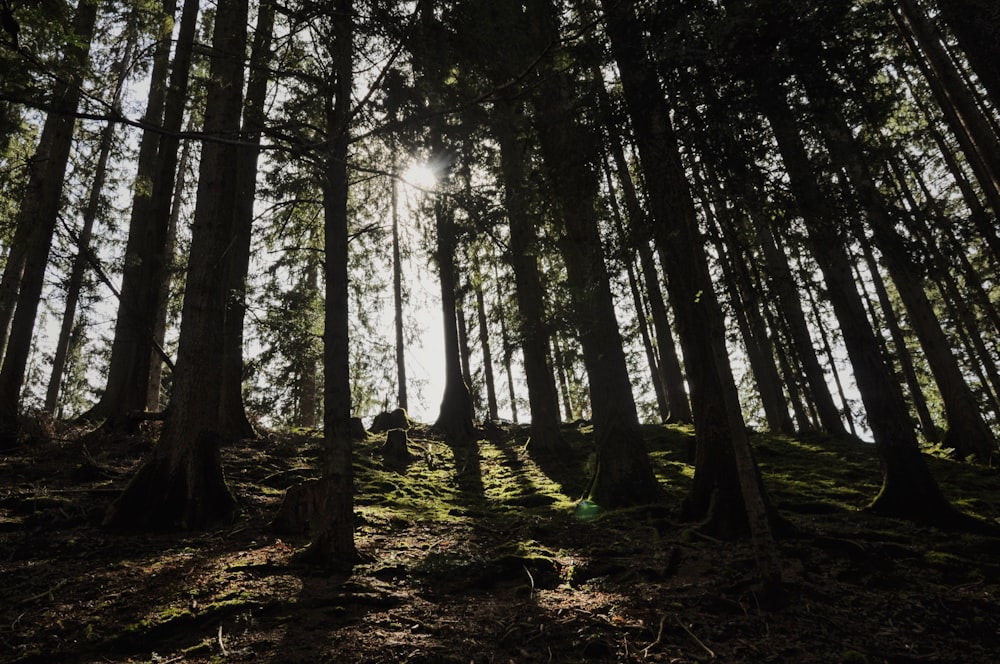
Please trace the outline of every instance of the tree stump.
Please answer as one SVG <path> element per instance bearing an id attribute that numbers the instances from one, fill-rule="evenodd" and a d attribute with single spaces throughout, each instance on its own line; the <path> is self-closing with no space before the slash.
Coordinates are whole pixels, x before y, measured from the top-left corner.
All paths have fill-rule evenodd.
<path id="1" fill-rule="evenodd" d="M 371 426 L 371 431 L 375 433 L 386 432 L 393 429 L 409 430 L 410 426 L 410 422 L 407 413 L 403 408 L 398 408 L 391 412 L 383 412 L 376 415 Z"/>
<path id="2" fill-rule="evenodd" d="M 271 524 L 272 529 L 279 534 L 290 535 L 307 535 L 320 524 L 324 497 L 322 481 L 318 479 L 312 479 L 293 485 L 287 490 L 276 517 Z"/>
<path id="3" fill-rule="evenodd" d="M 365 428 L 362 419 L 358 417 L 352 417 L 350 421 L 351 431 L 351 438 L 354 440 L 363 440 L 367 437 L 368 433 Z"/>
<path id="4" fill-rule="evenodd" d="M 410 463 L 415 457 L 409 452 L 407 431 L 403 429 L 395 428 L 386 432 L 386 440 L 379 452 L 387 465 L 398 466 L 404 466 Z"/>

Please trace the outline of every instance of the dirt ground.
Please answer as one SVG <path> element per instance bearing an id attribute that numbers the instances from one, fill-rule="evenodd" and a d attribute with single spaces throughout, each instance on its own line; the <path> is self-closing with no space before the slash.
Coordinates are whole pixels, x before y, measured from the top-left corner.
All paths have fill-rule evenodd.
<path id="1" fill-rule="evenodd" d="M 386 464 L 378 454 L 384 433 L 357 442 L 357 545 L 364 560 L 347 579 L 294 563 L 291 555 L 308 544 L 307 536 L 275 533 L 270 525 L 286 487 L 316 475 L 317 435 L 271 434 L 223 452 L 228 480 L 242 507 L 239 520 L 214 530 L 194 533 L 122 533 L 101 529 L 103 511 L 151 446 L 147 439 L 93 441 L 83 446 L 74 431 L 43 427 L 22 451 L 0 457 L 0 661 L 7 662 L 840 662 L 1000 662 L 1000 539 L 934 530 L 873 516 L 861 510 L 878 489 L 878 466 L 869 447 L 850 442 L 753 437 L 771 498 L 797 531 L 779 541 L 787 593 L 782 606 L 762 606 L 754 586 L 754 563 L 748 542 L 719 542 L 678 519 L 679 508 L 693 472 L 685 462 L 690 431 L 649 425 L 645 430 L 651 454 L 668 496 L 663 505 L 592 515 L 576 504 L 588 471 L 589 427 L 581 425 L 565 429 L 578 454 L 554 467 L 540 468 L 525 451 L 526 430 L 513 426 L 485 433 L 476 456 L 452 450 L 421 426 L 410 430 L 410 464 Z M 947 493 L 962 509 L 991 521 L 1000 518 L 1000 475 L 996 470 L 929 458 Z"/>

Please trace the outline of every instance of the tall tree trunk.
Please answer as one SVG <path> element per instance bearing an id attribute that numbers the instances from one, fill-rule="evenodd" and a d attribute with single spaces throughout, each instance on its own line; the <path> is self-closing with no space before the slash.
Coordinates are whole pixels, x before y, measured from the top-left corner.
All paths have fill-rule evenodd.
<path id="1" fill-rule="evenodd" d="M 610 204 L 615 231 L 620 239 L 619 258 L 625 269 L 636 317 L 636 321 L 646 358 L 650 378 L 657 404 L 657 408 L 661 421 L 665 422 L 669 419 L 670 411 L 663 382 L 663 373 L 659 366 L 649 324 L 645 301 L 642 295 L 635 267 L 633 252 L 630 247 L 634 242 L 634 238 L 626 231 L 619 206 L 615 197 L 611 195 Z M 602 163 L 604 169 L 605 179 L 610 191 L 614 191 L 616 187 L 605 158 Z"/>
<path id="2" fill-rule="evenodd" d="M 471 350 L 468 331 L 468 325 L 465 313 L 465 307 L 467 287 L 460 287 L 456 297 L 456 318 L 460 356 L 463 380 L 469 390 L 470 400 L 473 405 L 473 412 L 481 410 L 482 405 L 480 393 L 474 382 L 471 365 Z"/>
<path id="3" fill-rule="evenodd" d="M 67 79 L 59 79 L 53 92 L 54 112 L 47 114 L 38 146 L 29 166 L 28 181 L 16 220 L 17 226 L 31 229 L 26 239 L 24 265 L 6 350 L 0 370 L 0 449 L 16 446 L 18 438 L 18 415 L 22 388 L 52 240 L 59 215 L 64 181 L 72 144 L 76 110 L 79 102 L 97 15 L 97 1 L 81 0 L 77 6 L 73 22 L 74 41 L 65 47 L 63 58 L 71 73 Z"/>
<path id="4" fill-rule="evenodd" d="M 439 414 L 434 426 L 450 440 L 458 444 L 472 444 L 474 435 L 472 398 L 463 373 L 458 325 L 457 280 L 455 258 L 457 238 L 452 203 L 443 196 L 436 196 L 434 206 L 434 211 L 437 236 L 436 254 L 441 292 L 445 369 L 445 387 Z M 443 154 L 440 136 L 435 139 L 436 146 L 435 155 Z M 440 178 L 438 186 L 445 186 L 448 178 Z"/>
<path id="5" fill-rule="evenodd" d="M 84 210 L 82 227 L 76 240 L 77 254 L 73 261 L 67 287 L 64 311 L 53 359 L 52 368 L 46 392 L 45 411 L 55 414 L 75 322 L 77 307 L 88 262 L 88 254 L 94 226 L 98 215 L 106 179 L 108 162 L 111 154 L 116 127 L 114 123 L 109 122 L 102 130 L 90 193 Z M 122 88 L 134 54 L 135 46 L 134 32 L 131 32 L 116 68 L 118 75 L 112 102 L 113 112 L 120 112 Z"/>
<path id="6" fill-rule="evenodd" d="M 503 354 L 503 360 L 511 412 L 511 421 L 517 425 L 519 421 L 517 402 L 513 373 L 513 353 L 514 347 L 507 327 L 507 314 L 503 303 L 505 299 L 498 278 L 497 281 L 497 305 L 500 312 L 499 316 Z"/>
<path id="7" fill-rule="evenodd" d="M 909 390 L 911 398 L 923 436 L 930 443 L 938 442 L 940 437 L 930 412 L 916 373 L 913 359 L 878 267 L 870 243 L 863 237 L 861 244 L 867 266 L 883 316 L 895 349 L 895 357 L 899 363 L 900 369 Z"/>
<path id="8" fill-rule="evenodd" d="M 704 242 L 699 230 L 693 201 L 681 163 L 679 149 L 659 78 L 642 41 L 635 38 L 639 32 L 635 1 L 602 0 L 612 54 L 617 64 L 645 180 L 656 242 L 669 259 L 665 265 L 692 395 L 697 444 L 695 488 L 690 496 L 696 509 L 705 515 L 711 507 L 710 517 L 720 534 L 731 535 L 749 528 L 760 575 L 767 593 L 776 592 L 781 582 L 776 548 L 763 489 L 752 455 L 725 343 L 724 319 L 711 280 Z"/>
<path id="9" fill-rule="evenodd" d="M 539 223 L 528 206 L 528 189 L 526 173 L 528 143 L 521 136 L 527 119 L 520 101 L 503 98 L 496 101 L 493 129 L 499 143 L 502 175 L 505 189 L 504 199 L 507 212 L 510 240 L 508 258 L 513 272 L 519 325 L 517 330 L 521 345 L 531 418 L 529 451 L 550 454 L 559 451 L 563 444 L 560 433 L 559 403 L 553 368 L 550 363 L 549 332 L 545 323 L 544 290 L 540 281 L 537 255 L 538 239 L 535 230 Z"/>
<path id="10" fill-rule="evenodd" d="M 736 212 L 729 211 L 720 191 L 715 187 L 716 209 L 723 210 L 728 218 L 724 221 L 712 212 L 713 206 L 704 201 L 704 209 L 710 225 L 716 230 L 712 237 L 732 304 L 732 311 L 742 335 L 748 361 L 757 386 L 768 427 L 771 431 L 790 434 L 795 431 L 785 400 L 772 346 L 757 289 L 753 283 L 747 264 L 749 260 L 740 254 L 740 242 L 733 227 L 735 223 L 731 218 Z M 704 196 L 708 195 L 709 185 L 695 168 L 695 182 Z"/>
<path id="11" fill-rule="evenodd" d="M 605 508 L 647 503 L 660 498 L 661 492 L 651 466 L 639 423 L 603 251 L 596 209 L 599 181 L 596 169 L 597 135 L 578 118 L 573 80 L 549 60 L 540 67 L 544 79 L 535 96 L 536 124 L 544 165 L 555 199 L 559 228 L 557 242 L 566 267 L 567 281 L 573 306 L 588 380 L 597 456 L 587 498 Z M 553 39 L 559 30 L 556 8 L 549 0 L 539 0 L 534 3 L 535 17 Z"/>
<path id="12" fill-rule="evenodd" d="M 105 389 L 100 400 L 81 419 L 104 422 L 102 429 L 130 429 L 136 421 L 130 415 L 145 408 L 148 391 L 154 332 L 163 281 L 166 277 L 166 249 L 179 146 L 179 133 L 182 127 L 187 95 L 192 50 L 197 24 L 199 0 L 185 0 L 168 84 L 165 88 L 169 39 L 164 54 L 158 45 L 144 119 L 153 126 L 162 124 L 163 132 L 146 131 L 143 135 L 140 148 L 118 310 Z"/>
<path id="13" fill-rule="evenodd" d="M 325 267 L 326 301 L 324 339 L 324 459 L 322 483 L 323 499 L 320 523 L 306 557 L 339 571 L 349 572 L 358 559 L 354 541 L 353 487 L 351 417 L 348 262 L 349 253 L 348 216 L 349 177 L 348 161 L 354 57 L 354 13 L 352 0 L 335 0 L 334 29 L 332 59 L 336 81 L 332 101 L 327 98 L 327 137 L 330 148 L 326 157 L 323 183 L 325 234 Z"/>
<path id="14" fill-rule="evenodd" d="M 498 418 L 498 408 L 492 354 L 489 341 L 489 330 L 484 291 L 481 282 L 477 282 L 474 286 L 477 308 L 478 325 L 480 346 L 483 357 L 484 380 L 487 393 L 487 408 L 489 419 L 495 422 Z"/>
<path id="15" fill-rule="evenodd" d="M 394 326 L 395 338 L 395 356 L 397 380 L 397 406 L 408 411 L 407 380 L 405 362 L 405 349 L 403 307 L 402 272 L 399 226 L 398 195 L 398 178 L 393 177 L 391 184 L 391 221 L 392 225 L 393 277 Z"/>
<path id="16" fill-rule="evenodd" d="M 595 68 L 592 72 L 601 104 L 605 127 L 609 134 L 609 146 L 623 197 L 633 244 L 639 256 L 639 263 L 649 304 L 657 350 L 656 366 L 658 375 L 654 376 L 654 381 L 659 380 L 668 411 L 663 416 L 666 422 L 688 423 L 692 420 L 690 405 L 676 348 L 650 242 L 650 226 L 649 221 L 640 204 L 638 194 L 624 153 L 622 131 L 611 112 L 611 104 L 599 72 Z"/>
<path id="17" fill-rule="evenodd" d="M 104 523 L 113 527 L 198 528 L 234 517 L 236 503 L 225 481 L 219 453 L 225 431 L 221 416 L 225 350 L 223 334 L 228 310 L 229 284 L 226 256 L 233 237 L 238 190 L 239 150 L 234 144 L 212 139 L 238 136 L 243 102 L 244 57 L 247 35 L 248 0 L 220 0 L 213 29 L 212 50 L 204 120 L 205 139 L 202 149 L 177 358 L 167 420 L 151 457 L 140 467 L 121 496 L 110 507 Z"/>
<path id="18" fill-rule="evenodd" d="M 808 228 L 811 250 L 823 274 L 829 298 L 840 325 L 842 337 L 854 370 L 856 383 L 866 410 L 882 467 L 883 485 L 870 507 L 883 514 L 939 523 L 948 523 L 957 513 L 941 492 L 922 457 L 902 392 L 881 357 L 875 335 L 867 319 L 861 299 L 855 286 L 841 226 L 832 216 L 834 208 L 824 197 L 799 132 L 797 119 L 789 106 L 784 88 L 768 71 L 758 67 L 753 73 L 757 99 L 774 133 L 799 210 Z"/>
<path id="19" fill-rule="evenodd" d="M 161 394 L 165 361 L 165 353 L 161 354 L 166 340 L 167 322 L 171 296 L 177 239 L 177 231 L 184 192 L 187 182 L 187 170 L 191 157 L 191 140 L 184 142 L 179 159 L 172 198 L 172 205 L 168 221 L 164 253 L 166 267 L 159 289 L 156 315 L 153 331 L 153 340 L 154 348 L 151 355 L 146 409 L 153 412 L 160 411 L 164 404 Z"/>
<path id="20" fill-rule="evenodd" d="M 224 438 L 229 441 L 253 438 L 256 434 L 246 415 L 243 399 L 243 385 L 244 365 L 243 358 L 244 324 L 246 308 L 246 284 L 251 252 L 256 184 L 261 135 L 265 122 L 265 107 L 275 9 L 273 1 L 267 0 L 260 3 L 251 51 L 250 69 L 244 103 L 241 138 L 243 142 L 238 154 L 234 227 L 231 247 L 226 254 L 230 294 L 227 301 L 226 326 L 224 332 L 224 369 L 221 386 L 221 414 Z"/>

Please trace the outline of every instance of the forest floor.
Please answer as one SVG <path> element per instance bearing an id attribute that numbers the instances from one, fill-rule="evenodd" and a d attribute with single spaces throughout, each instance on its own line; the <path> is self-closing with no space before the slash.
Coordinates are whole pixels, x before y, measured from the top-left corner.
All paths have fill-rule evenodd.
<path id="1" fill-rule="evenodd" d="M 355 445 L 357 544 L 364 560 L 347 579 L 294 563 L 291 556 L 309 542 L 305 536 L 277 535 L 270 526 L 287 487 L 317 475 L 318 436 L 274 434 L 222 451 L 228 478 L 242 508 L 237 522 L 195 534 L 109 532 L 99 526 L 107 503 L 120 491 L 151 444 L 141 439 L 81 444 L 73 431 L 42 432 L 19 452 L 0 457 L 0 662 L 708 662 L 1000 662 L 1000 539 L 942 531 L 875 516 L 862 510 L 879 489 L 878 465 L 870 446 L 848 441 L 754 435 L 753 444 L 773 502 L 796 528 L 779 542 L 787 595 L 782 607 L 763 606 L 755 592 L 753 555 L 748 541 L 720 542 L 677 519 L 694 470 L 685 462 L 692 435 L 689 429 L 646 425 L 647 443 L 668 499 L 658 506 L 593 515 L 578 513 L 576 502 L 586 481 L 592 443 L 589 426 L 581 424 L 564 431 L 577 454 L 543 470 L 526 454 L 526 429 L 511 426 L 480 440 L 477 455 L 455 452 L 420 425 L 410 431 L 410 447 L 417 458 L 408 466 L 386 467 L 378 453 L 385 435 L 372 435 Z M 1000 472 L 928 456 L 936 477 L 959 508 L 996 523 L 1000 517 Z"/>

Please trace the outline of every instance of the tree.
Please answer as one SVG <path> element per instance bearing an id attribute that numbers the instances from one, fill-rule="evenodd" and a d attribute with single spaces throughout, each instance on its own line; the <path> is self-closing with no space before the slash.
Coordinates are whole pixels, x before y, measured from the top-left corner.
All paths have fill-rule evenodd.
<path id="1" fill-rule="evenodd" d="M 73 261 L 67 287 L 66 300 L 45 400 L 45 409 L 50 413 L 56 412 L 59 393 L 67 358 L 71 351 L 70 344 L 73 333 L 77 307 L 84 278 L 89 262 L 94 224 L 97 220 L 107 176 L 108 164 L 112 150 L 116 127 L 114 123 L 108 122 L 101 132 L 93 178 L 80 229 L 76 242 L 77 253 Z M 123 46 L 120 59 L 114 72 L 116 78 L 111 104 L 112 112 L 120 113 L 122 92 L 135 55 L 137 33 L 134 25 L 129 27 L 126 42 Z"/>
<path id="2" fill-rule="evenodd" d="M 203 132 L 206 137 L 203 143 L 176 366 L 165 426 L 150 458 L 140 467 L 121 496 L 110 506 L 104 524 L 115 527 L 196 528 L 233 517 L 237 505 L 226 484 L 219 451 L 226 435 L 221 390 L 225 369 L 225 348 L 224 341 L 230 284 L 226 256 L 232 242 L 238 193 L 239 149 L 231 139 L 240 135 L 248 9 L 246 0 L 221 0 L 215 18 Z"/>
<path id="3" fill-rule="evenodd" d="M 752 455 L 724 340 L 724 322 L 715 293 L 689 187 L 683 172 L 677 142 L 672 128 L 669 111 L 655 71 L 642 43 L 629 38 L 639 31 L 633 2 L 602 2 L 612 53 L 617 64 L 645 180 L 655 238 L 669 260 L 665 267 L 670 271 L 668 282 L 690 382 L 697 443 L 696 476 L 692 498 L 701 514 L 709 513 L 709 503 L 714 503 L 710 516 L 721 533 L 731 535 L 748 525 L 755 551 L 759 573 L 767 591 L 775 592 L 781 581 L 774 538 L 764 494 Z"/>
<path id="4" fill-rule="evenodd" d="M 639 424 L 608 276 L 597 215 L 598 173 L 597 134 L 581 117 L 574 82 L 567 71 L 556 67 L 554 53 L 545 53 L 539 65 L 539 84 L 532 100 L 536 117 L 536 127 L 544 168 L 553 196 L 553 212 L 557 221 L 556 242 L 565 265 L 567 281 L 588 380 L 596 443 L 595 467 L 586 497 L 605 508 L 653 502 L 661 493 L 651 468 Z M 555 5 L 548 0 L 536 0 L 528 5 L 527 20 L 537 25 L 537 46 L 556 42 L 560 28 Z M 559 53 L 564 57 L 572 57 L 571 53 Z"/>
<path id="5" fill-rule="evenodd" d="M 773 131 L 798 208 L 808 230 L 810 248 L 823 274 L 828 296 L 835 312 L 874 437 L 883 472 L 883 486 L 869 507 L 883 514 L 942 524 L 951 523 L 957 513 L 940 491 L 921 454 L 901 390 L 885 363 L 853 279 L 844 228 L 832 217 L 835 207 L 825 196 L 818 182 L 816 170 L 805 148 L 797 119 L 789 104 L 784 86 L 775 78 L 778 74 L 769 68 L 749 66 L 746 72 L 756 87 L 756 98 Z M 768 58 L 774 54 L 767 49 Z"/>
<path id="6" fill-rule="evenodd" d="M 26 229 L 24 262 L 8 341 L 0 371 L 0 448 L 17 445 L 20 397 L 51 244 L 59 213 L 63 184 L 73 137 L 76 110 L 79 102 L 97 15 L 97 3 L 90 0 L 81 0 L 75 11 L 73 22 L 73 40 L 66 45 L 63 56 L 69 69 L 69 77 L 58 80 L 53 91 L 53 111 L 47 115 L 37 149 L 32 159 L 28 181 L 17 219 L 17 225 Z"/>
<path id="7" fill-rule="evenodd" d="M 352 0 L 336 0 L 330 19 L 332 40 L 330 52 L 334 78 L 333 84 L 323 96 L 326 125 L 327 149 L 324 155 L 322 182 L 324 214 L 326 307 L 324 319 L 324 450 L 320 522 L 306 557 L 336 570 L 349 572 L 358 558 L 354 542 L 353 477 L 351 453 L 351 408 L 348 293 L 348 152 L 351 136 L 352 96 L 354 88 L 354 9 Z"/>
<path id="8" fill-rule="evenodd" d="M 166 254 L 179 146 L 179 133 L 182 127 L 190 75 L 192 53 L 200 0 L 184 0 L 173 61 L 169 62 L 171 21 L 166 21 L 155 50 L 144 122 L 151 127 L 160 127 L 163 131 L 145 130 L 140 144 L 118 310 L 105 389 L 98 403 L 79 418 L 101 423 L 105 430 L 135 430 L 134 414 L 145 410 L 149 384 L 154 333 L 168 258 Z M 164 6 L 165 17 L 172 17 L 175 6 L 172 0 L 167 0 Z"/>

